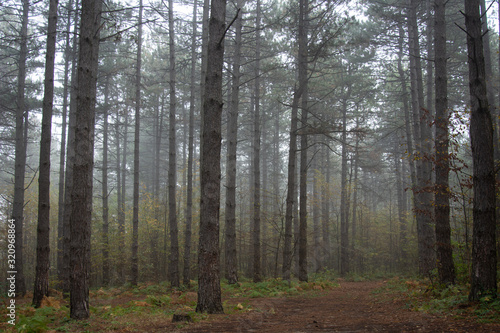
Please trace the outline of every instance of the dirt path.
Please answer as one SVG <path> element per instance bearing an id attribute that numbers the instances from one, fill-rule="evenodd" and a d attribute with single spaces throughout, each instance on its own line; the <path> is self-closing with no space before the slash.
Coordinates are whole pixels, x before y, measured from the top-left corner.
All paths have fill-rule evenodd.
<path id="1" fill-rule="evenodd" d="M 373 296 L 372 291 L 381 286 L 384 282 L 343 282 L 336 288 L 324 296 L 307 298 L 297 297 L 274 299 L 256 299 L 251 302 L 252 311 L 240 314 L 224 315 L 212 315 L 209 320 L 194 324 L 190 324 L 177 332 L 270 332 L 276 333 L 289 332 L 425 332 L 500 332 L 500 324 L 482 325 L 461 320 L 434 316 L 404 309 L 404 302 Z"/>

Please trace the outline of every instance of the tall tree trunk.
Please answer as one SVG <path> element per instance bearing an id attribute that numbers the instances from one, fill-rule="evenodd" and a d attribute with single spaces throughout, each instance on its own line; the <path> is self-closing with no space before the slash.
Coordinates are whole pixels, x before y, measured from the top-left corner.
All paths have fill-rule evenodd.
<path id="1" fill-rule="evenodd" d="M 313 232 L 313 272 L 316 273 L 320 271 L 322 263 L 321 260 L 320 235 L 320 205 L 321 201 L 320 190 L 320 179 L 319 164 L 318 160 L 315 155 L 313 159 L 313 192 L 311 205 L 312 205 Z"/>
<path id="2" fill-rule="evenodd" d="M 104 93 L 104 98 L 103 117 L 104 121 L 103 126 L 103 145 L 102 178 L 102 217 L 103 221 L 102 230 L 102 254 L 103 258 L 102 267 L 103 271 L 102 282 L 104 286 L 108 286 L 110 282 L 110 272 L 109 249 L 109 217 L 108 194 L 108 117 L 110 77 L 108 73 L 105 84 Z"/>
<path id="3" fill-rule="evenodd" d="M 296 174 L 297 152 L 297 143 L 298 107 L 301 94 L 302 94 L 301 87 L 295 88 L 292 105 L 291 119 L 290 136 L 288 163 L 288 173 L 287 192 L 285 217 L 284 240 L 283 255 L 282 276 L 283 280 L 290 281 L 291 277 L 292 259 L 292 243 L 293 237 L 292 233 L 293 217 L 294 208 L 296 200 L 295 190 L 296 186 Z"/>
<path id="4" fill-rule="evenodd" d="M 493 130 L 489 104 L 487 96 L 486 77 L 483 50 L 483 45 L 479 7 L 479 0 L 465 0 L 465 22 L 467 33 L 467 38 L 471 116 L 470 132 L 473 164 L 473 190 L 474 194 L 473 207 L 473 243 L 472 254 L 471 287 L 469 295 L 469 301 L 476 301 L 487 295 L 493 297 L 497 297 L 496 270 L 497 266 L 496 255 L 495 185 L 495 178 L 493 154 Z"/>
<path id="5" fill-rule="evenodd" d="M 44 85 L 44 92 L 42 112 L 42 122 L 39 163 L 39 186 L 38 209 L 37 243 L 36 256 L 36 270 L 33 299 L 33 305 L 38 308 L 44 296 L 49 296 L 49 278 L 50 256 L 50 158 L 52 117 L 53 111 L 54 87 L 54 75 L 56 44 L 57 24 L 57 14 L 58 0 L 51 0 L 49 6 L 46 55 Z"/>
<path id="6" fill-rule="evenodd" d="M 192 227 L 192 215 L 193 193 L 193 166 L 194 144 L 194 137 L 195 85 L 196 61 L 196 50 L 197 28 L 197 5 L 198 1 L 194 1 L 193 12 L 192 29 L 191 50 L 192 54 L 191 58 L 190 87 L 189 127 L 188 144 L 187 181 L 186 208 L 186 222 L 184 252 L 183 285 L 190 285 L 191 271 L 191 249 Z"/>
<path id="7" fill-rule="evenodd" d="M 161 159 L 160 154 L 163 126 L 164 104 L 164 94 L 162 94 L 161 101 L 159 96 L 157 96 L 157 104 L 155 107 L 155 117 L 154 126 L 155 136 L 154 143 L 153 174 L 154 176 L 153 185 L 154 219 L 158 228 L 161 219 L 160 212 L 160 169 Z M 158 252 L 159 242 L 158 242 L 160 234 L 156 228 L 150 233 L 151 261 L 155 268 L 154 271 L 156 281 L 159 279 L 161 275 L 166 276 L 166 268 L 163 262 L 160 262 Z M 161 257 L 166 258 L 166 254 Z"/>
<path id="8" fill-rule="evenodd" d="M 168 182 L 168 189 L 169 199 L 168 203 L 169 211 L 170 250 L 169 275 L 169 279 L 172 287 L 178 287 L 180 283 L 179 280 L 179 256 L 178 233 L 176 207 L 176 184 L 177 180 L 176 173 L 176 121 L 175 117 L 176 101 L 175 80 L 176 80 L 174 32 L 173 11 L 173 1 L 169 0 L 169 6 L 168 10 L 169 20 L 169 68 L 170 80 L 169 84 L 170 88 L 169 128 L 169 159 Z"/>
<path id="9" fill-rule="evenodd" d="M 299 281 L 308 281 L 307 262 L 307 171 L 308 167 L 307 156 L 307 152 L 308 140 L 307 135 L 302 135 L 301 139 L 300 170 L 300 210 L 299 233 Z M 298 35 L 299 41 L 299 83 L 304 86 L 301 98 L 301 127 L 307 126 L 308 110 L 308 31 L 308 22 L 309 0 L 300 0 L 299 31 Z"/>
<path id="10" fill-rule="evenodd" d="M 121 193 L 120 205 L 118 208 L 118 240 L 119 248 L 124 249 L 125 247 L 125 221 L 126 199 L 126 190 L 127 168 L 126 169 L 127 161 L 127 155 L 129 118 L 128 109 L 125 109 L 124 114 L 123 125 L 123 130 L 121 131 L 123 134 L 123 155 L 120 168 L 121 170 L 121 188 L 120 195 Z M 121 283 L 125 283 L 125 278 L 126 256 L 120 256 L 117 267 L 118 275 Z"/>
<path id="11" fill-rule="evenodd" d="M 260 35 L 261 13 L 261 8 L 260 0 L 257 0 L 256 7 L 256 48 L 255 81 L 255 88 L 254 93 L 255 99 L 254 104 L 254 148 L 253 155 L 254 179 L 253 214 L 253 282 L 259 282 L 262 280 L 261 273 L 261 254 L 260 250 L 261 226 L 261 203 L 260 194 L 261 190 L 260 171 L 260 150 L 261 144 L 260 121 L 260 56 L 261 40 Z"/>
<path id="12" fill-rule="evenodd" d="M 353 173 L 353 181 L 351 185 L 352 191 L 352 219 L 351 224 L 352 228 L 351 230 L 352 234 L 350 254 L 351 254 L 351 260 L 354 271 L 360 265 L 357 265 L 358 261 L 358 257 L 356 251 L 356 242 L 358 226 L 357 225 L 357 211 L 358 207 L 357 203 L 358 199 L 357 190 L 358 175 L 359 153 L 359 143 L 360 139 L 356 134 L 356 142 L 354 151 L 354 155 L 352 163 L 353 170 L 351 174 Z M 359 119 L 356 119 L 356 126 L 359 127 Z"/>
<path id="13" fill-rule="evenodd" d="M 78 89 L 76 99 L 75 152 L 75 157 L 73 169 L 72 208 L 70 220 L 71 230 L 71 243 L 70 316 L 74 319 L 84 319 L 89 317 L 90 245 L 92 210 L 93 167 L 95 111 L 99 42 L 99 32 L 102 2 L 98 0 L 89 0 L 82 3 L 81 16 L 80 39 L 78 70 Z"/>
<path id="14" fill-rule="evenodd" d="M 330 153 L 328 149 L 324 149 L 324 156 L 325 154 L 323 169 L 325 176 L 324 185 L 323 183 L 321 196 L 322 202 L 322 212 L 321 216 L 322 224 L 322 239 L 323 255 L 324 257 L 322 265 L 327 268 L 332 268 L 331 256 L 330 231 L 329 233 L 330 219 Z"/>
<path id="15" fill-rule="evenodd" d="M 402 64 L 403 54 L 404 30 L 401 22 L 398 26 L 399 33 L 398 44 L 398 73 L 400 81 L 402 93 L 401 94 L 403 105 L 403 111 L 405 122 L 405 129 L 406 147 L 408 158 L 408 162 L 410 170 L 411 187 L 413 191 L 415 191 L 416 185 L 416 176 L 415 161 L 413 145 L 413 137 L 411 129 L 411 122 L 407 88 L 406 76 Z M 407 237 L 400 237 L 401 251 L 402 260 L 405 261 L 406 257 L 406 242 L 403 242 Z M 413 200 L 416 200 L 415 195 Z"/>
<path id="16" fill-rule="evenodd" d="M 27 51 L 27 33 L 29 10 L 29 0 L 23 0 L 22 21 L 20 36 L 20 47 L 18 65 L 17 90 L 17 94 L 15 142 L 15 171 L 14 198 L 11 218 L 14 220 L 15 230 L 15 236 L 16 258 L 15 265 L 16 277 L 15 281 L 16 287 L 16 296 L 24 296 L 26 293 L 26 286 L 24 272 L 24 248 L 23 244 L 24 204 L 26 156 L 27 147 L 26 146 L 25 130 L 28 125 L 24 120 L 28 112 L 25 108 L 25 91 Z"/>
<path id="17" fill-rule="evenodd" d="M 280 113 L 279 108 L 276 108 L 274 115 L 274 123 L 273 146 L 273 169 L 272 173 L 273 181 L 274 203 L 274 212 L 272 216 L 274 228 L 273 229 L 273 236 L 278 237 L 278 241 L 276 245 L 274 274 L 274 278 L 278 278 L 278 268 L 280 245 L 282 239 L 283 221 L 284 220 L 281 211 L 282 207 L 280 193 L 280 181 L 281 175 L 279 167 L 282 163 L 280 152 L 280 119 L 279 117 Z"/>
<path id="18" fill-rule="evenodd" d="M 198 300 L 196 310 L 197 312 L 218 313 L 223 313 L 220 283 L 219 223 L 220 201 L 220 179 L 221 175 L 220 164 L 221 142 L 221 116 L 223 103 L 222 92 L 222 77 L 224 54 L 224 36 L 226 28 L 225 20 L 226 8 L 226 0 L 212 0 L 207 56 L 207 71 L 205 87 L 205 96 L 203 100 L 201 155 L 201 187 L 200 210 L 199 254 L 198 258 L 199 276 Z"/>
<path id="19" fill-rule="evenodd" d="M 121 159 L 120 136 L 120 120 L 119 109 L 117 109 L 116 114 L 116 118 L 114 126 L 115 134 L 116 160 L 116 172 L 117 194 L 117 207 L 118 239 L 120 248 L 124 248 L 121 243 L 121 240 L 124 235 L 124 217 L 122 213 L 122 194 L 121 196 L 122 187 L 121 183 L 122 179 Z M 119 258 L 116 266 L 117 270 L 118 279 L 119 283 L 123 283 L 123 267 L 120 261 L 123 259 Z"/>
<path id="20" fill-rule="evenodd" d="M 436 186 L 434 211 L 437 254 L 437 265 L 440 282 L 444 284 L 453 284 L 455 280 L 455 271 L 453 261 L 451 241 L 450 214 L 449 198 L 450 198 L 448 177 L 449 173 L 449 156 L 448 147 L 449 143 L 448 132 L 448 113 L 447 84 L 447 66 L 446 37 L 445 0 L 435 0 L 435 62 L 436 76 L 435 80 L 436 98 L 435 105 L 436 109 L 435 122 L 436 126 L 435 145 L 436 152 L 435 157 Z"/>
<path id="21" fill-rule="evenodd" d="M 69 0 L 67 6 L 67 17 L 65 38 L 64 61 L 63 97 L 62 117 L 61 138 L 60 152 L 59 169 L 58 202 L 57 248 L 57 274 L 60 288 L 64 284 L 63 279 L 63 244 L 64 206 L 65 170 L 66 148 L 67 121 L 69 94 L 70 61 L 73 56 L 70 36 L 71 22 L 71 15 L 73 11 L 73 0 Z"/>
<path id="22" fill-rule="evenodd" d="M 137 42 L 136 70 L 135 77 L 135 108 L 134 153 L 134 161 L 133 166 L 134 170 L 133 181 L 133 205 L 132 236 L 131 272 L 131 281 L 132 285 L 136 286 L 138 282 L 138 277 L 139 273 L 138 266 L 138 236 L 139 214 L 139 174 L 140 168 L 139 164 L 140 136 L 140 121 L 141 99 L 141 80 L 142 50 L 142 21 L 143 9 L 142 0 L 140 0 L 139 5 L 138 31 Z"/>
<path id="23" fill-rule="evenodd" d="M 400 149 L 400 143 L 398 139 L 399 132 L 397 136 L 394 140 L 394 154 L 393 152 L 394 160 L 394 164 L 396 183 L 396 189 L 398 212 L 399 243 L 399 253 L 400 269 L 404 269 L 404 263 L 406 258 L 405 253 L 404 247 L 406 243 L 406 222 L 405 218 L 406 210 L 406 197 L 402 194 L 405 192 L 403 186 L 403 176 Z"/>
<path id="24" fill-rule="evenodd" d="M 268 185 L 268 159 L 269 155 L 266 153 L 268 150 L 267 141 L 268 129 L 266 126 L 267 122 L 267 118 L 265 112 L 263 113 L 262 128 L 261 130 L 262 134 L 262 141 L 263 149 L 264 154 L 262 154 L 262 190 L 261 195 L 263 199 L 261 200 L 262 204 L 261 210 L 263 213 L 261 225 L 261 275 L 264 280 L 267 275 L 268 267 L 268 241 L 269 237 L 268 224 L 269 199 L 268 192 L 269 194 Z"/>
<path id="25" fill-rule="evenodd" d="M 348 203 L 347 174 L 348 171 L 347 166 L 347 97 L 350 93 L 350 87 L 348 87 L 342 102 L 342 137 L 341 168 L 341 182 L 340 225 L 340 273 L 342 277 L 349 273 L 350 269 L 349 246 L 349 232 L 348 218 L 349 212 L 347 207 Z"/>
<path id="26" fill-rule="evenodd" d="M 230 285 L 238 282 L 238 274 L 236 240 L 236 203 L 237 141 L 239 103 L 240 78 L 242 31 L 242 26 L 243 12 L 241 12 L 235 22 L 235 40 L 232 76 L 232 85 L 230 101 L 228 112 L 227 139 L 226 184 L 225 235 L 225 263 L 226 277 Z M 239 0 L 237 4 L 238 10 L 244 6 L 244 1 Z"/>
<path id="27" fill-rule="evenodd" d="M 77 74 L 78 52 L 78 44 L 79 15 L 79 1 L 77 0 L 75 4 L 74 18 L 74 29 L 72 45 L 72 59 L 70 99 L 68 130 L 68 143 L 66 149 L 66 168 L 65 177 L 64 206 L 63 231 L 63 258 L 62 283 L 62 287 L 64 295 L 69 295 L 70 289 L 70 264 L 71 258 L 70 254 L 71 246 L 70 242 L 71 234 L 71 230 L 70 221 L 72 209 L 73 175 L 73 169 L 75 161 L 75 145 L 76 112 Z"/>
<path id="28" fill-rule="evenodd" d="M 412 107 L 416 150 L 419 155 L 416 162 L 417 166 L 416 170 L 418 186 L 414 195 L 415 199 L 415 208 L 417 219 L 418 253 L 419 253 L 419 274 L 427 276 L 435 266 L 434 243 L 434 231 L 432 227 L 432 194 L 428 187 L 431 185 L 431 175 L 432 171 L 429 159 L 430 153 L 430 143 L 431 135 L 429 121 L 429 112 L 423 108 L 424 104 L 422 74 L 419 38 L 417 19 L 417 8 L 419 4 L 419 0 L 410 0 L 410 4 L 408 12 L 409 39 L 410 49 L 410 68 L 412 99 Z"/>

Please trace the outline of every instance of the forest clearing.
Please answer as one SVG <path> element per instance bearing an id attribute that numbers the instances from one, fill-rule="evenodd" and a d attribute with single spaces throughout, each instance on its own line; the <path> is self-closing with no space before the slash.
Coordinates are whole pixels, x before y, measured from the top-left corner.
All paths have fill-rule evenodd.
<path id="1" fill-rule="evenodd" d="M 165 285 L 146 284 L 135 288 L 103 288 L 90 292 L 91 318 L 81 322 L 69 319 L 68 303 L 57 293 L 44 302 L 41 308 L 36 310 L 31 307 L 29 297 L 22 300 L 20 308 L 21 319 L 16 328 L 0 322 L 0 331 L 5 332 L 148 332 L 276 332 L 419 332 L 500 332 L 500 302 L 490 305 L 471 304 L 459 293 L 439 304 L 432 306 L 426 291 L 429 285 L 421 281 L 393 278 L 389 280 L 364 281 L 358 277 L 356 282 L 340 279 L 330 282 L 322 279 L 309 283 L 293 283 L 291 287 L 285 282 L 277 280 L 266 281 L 257 286 L 249 281 L 233 286 L 223 283 L 223 294 L 224 314 L 200 314 L 195 312 L 196 294 L 193 289 L 181 291 L 166 290 Z M 173 314 L 182 314 L 189 317 L 190 321 L 172 322 Z M 0 316 L 5 316 L 5 306 L 1 305 Z M 455 303 L 450 305 L 451 298 Z"/>

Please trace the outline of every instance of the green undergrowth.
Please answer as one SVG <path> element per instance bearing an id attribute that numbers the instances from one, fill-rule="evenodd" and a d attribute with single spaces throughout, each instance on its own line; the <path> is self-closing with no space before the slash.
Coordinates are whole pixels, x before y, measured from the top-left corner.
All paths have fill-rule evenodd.
<path id="1" fill-rule="evenodd" d="M 469 302 L 468 296 L 470 285 L 465 283 L 460 283 L 455 285 L 445 286 L 433 283 L 428 279 L 401 279 L 396 277 L 386 281 L 384 286 L 375 291 L 374 294 L 387 295 L 389 292 L 395 300 L 399 299 L 404 302 L 406 307 L 414 311 L 418 311 L 440 315 L 445 315 L 465 319 L 471 319 L 481 323 L 489 323 L 500 322 L 500 294 L 497 298 L 483 297 L 479 302 Z"/>
<path id="2" fill-rule="evenodd" d="M 31 305 L 31 295 L 16 300 L 16 313 L 17 317 L 15 326 L 10 325 L 5 321 L 0 322 L 0 332 L 21 332 L 26 333 L 51 332 L 92 332 L 120 330 L 126 327 L 128 332 L 146 332 L 153 327 L 164 327 L 170 325 L 173 314 L 177 313 L 187 315 L 195 322 L 208 319 L 208 315 L 195 312 L 197 301 L 197 281 L 191 281 L 190 285 L 177 288 L 172 288 L 166 283 L 153 284 L 148 282 L 137 286 L 126 285 L 121 287 L 98 288 L 90 290 L 90 320 L 76 321 L 70 318 L 68 299 L 64 299 L 62 293 L 54 291 L 53 296 L 46 299 L 41 308 L 35 310 Z M 325 273 L 310 276 L 309 282 L 285 281 L 278 279 L 270 279 L 257 283 L 247 280 L 243 280 L 235 284 L 221 283 L 224 311 L 226 315 L 236 314 L 241 312 L 258 311 L 252 307 L 251 300 L 255 298 L 268 297 L 291 297 L 301 295 L 311 297 L 318 296 L 337 286 Z M 6 307 L 4 301 L 0 300 L 0 316 L 6 318 Z M 180 323 L 175 326 L 180 327 L 190 324 Z"/>

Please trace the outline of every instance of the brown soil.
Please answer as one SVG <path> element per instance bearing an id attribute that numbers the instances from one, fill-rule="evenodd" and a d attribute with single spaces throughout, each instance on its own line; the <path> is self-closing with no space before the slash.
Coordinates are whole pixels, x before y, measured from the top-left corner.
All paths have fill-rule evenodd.
<path id="1" fill-rule="evenodd" d="M 250 301 L 251 311 L 228 315 L 210 315 L 208 320 L 192 324 L 187 324 L 175 332 L 271 332 L 275 333 L 290 332 L 435 332 L 500 332 L 500 324 L 482 324 L 441 316 L 440 317 L 405 309 L 404 301 L 375 295 L 371 292 L 382 286 L 384 282 L 341 282 L 339 287 L 332 290 L 324 296 L 316 297 L 307 297 L 301 296 L 286 298 L 274 298 L 254 299 Z M 228 304 L 237 304 L 239 300 L 229 299 Z"/>

